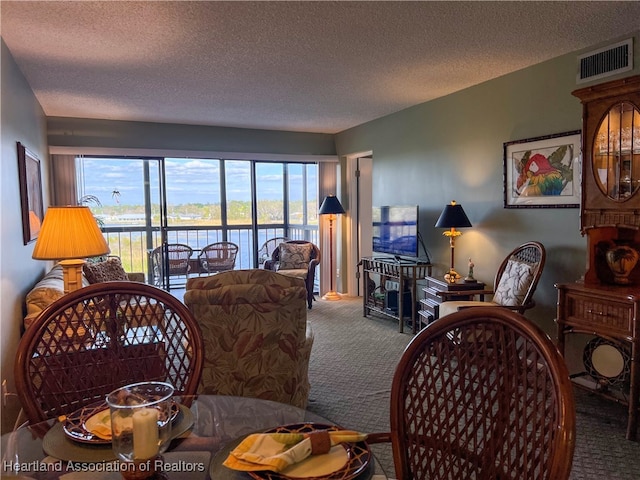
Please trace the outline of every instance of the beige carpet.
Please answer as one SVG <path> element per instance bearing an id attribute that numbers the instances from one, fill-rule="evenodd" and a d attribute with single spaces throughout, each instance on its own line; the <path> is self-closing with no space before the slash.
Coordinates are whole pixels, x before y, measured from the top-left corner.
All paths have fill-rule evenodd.
<path id="1" fill-rule="evenodd" d="M 352 298 L 333 302 L 320 300 L 315 302 L 309 316 L 315 332 L 315 338 L 310 365 L 311 392 L 309 410 L 321 415 L 344 427 L 367 432 L 387 431 L 389 427 L 389 393 L 395 366 L 412 335 L 408 333 L 399 334 L 396 320 L 380 316 L 363 317 L 362 299 Z M 571 480 L 640 480 L 640 442 L 630 442 L 625 439 L 627 416 L 625 407 L 576 388 L 577 429 L 576 444 Z M 372 450 L 387 474 L 394 476 L 392 456 L 389 445 L 373 445 Z"/>

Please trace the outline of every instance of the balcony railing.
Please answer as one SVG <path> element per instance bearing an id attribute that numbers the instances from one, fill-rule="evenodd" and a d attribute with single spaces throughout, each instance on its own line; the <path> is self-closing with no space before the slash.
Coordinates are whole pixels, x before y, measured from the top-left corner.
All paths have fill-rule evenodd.
<path id="1" fill-rule="evenodd" d="M 226 228 L 218 227 L 184 226 L 167 228 L 167 243 L 180 243 L 188 245 L 194 250 L 194 258 L 197 254 L 197 251 L 212 243 L 225 240 L 237 244 L 239 248 L 235 269 L 257 268 L 257 251 L 265 241 L 271 238 L 285 236 L 292 239 L 306 240 L 318 245 L 318 225 L 289 225 L 287 231 L 283 225 L 260 226 L 257 231 L 258 239 L 256 249 L 253 239 L 254 234 L 251 225 L 236 225 Z M 106 226 L 102 229 L 111 250 L 111 254 L 119 256 L 126 271 L 131 272 L 145 272 L 148 283 L 152 283 L 152 276 L 149 263 L 149 252 L 161 244 L 160 227 L 112 226 Z"/>

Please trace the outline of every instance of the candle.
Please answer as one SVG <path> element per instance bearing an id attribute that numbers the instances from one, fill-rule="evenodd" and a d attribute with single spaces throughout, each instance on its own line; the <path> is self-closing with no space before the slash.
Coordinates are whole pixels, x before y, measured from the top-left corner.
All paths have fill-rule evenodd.
<path id="1" fill-rule="evenodd" d="M 158 454 L 159 448 L 158 419 L 158 411 L 154 408 L 139 408 L 133 414 L 133 447 L 134 459 L 139 460 L 144 460 L 152 458 Z"/>

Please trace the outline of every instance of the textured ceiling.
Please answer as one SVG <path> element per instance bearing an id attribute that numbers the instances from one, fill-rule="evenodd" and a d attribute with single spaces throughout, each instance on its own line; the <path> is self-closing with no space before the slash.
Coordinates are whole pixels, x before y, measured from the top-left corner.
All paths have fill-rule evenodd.
<path id="1" fill-rule="evenodd" d="M 330 133 L 334 133 L 566 53 L 624 37 L 640 28 L 640 2 L 481 2 L 371 2 L 310 2 L 108 1 L 92 2 L 46 1 L 0 1 L 1 35 L 48 116 L 127 120 Z"/>

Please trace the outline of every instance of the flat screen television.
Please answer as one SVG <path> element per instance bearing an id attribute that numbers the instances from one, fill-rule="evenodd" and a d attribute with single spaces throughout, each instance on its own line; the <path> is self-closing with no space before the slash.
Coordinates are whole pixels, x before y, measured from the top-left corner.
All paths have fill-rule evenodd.
<path id="1" fill-rule="evenodd" d="M 374 207 L 372 212 L 373 222 L 373 253 L 379 253 L 390 254 L 396 256 L 418 257 L 419 240 L 418 237 L 418 205 L 412 205 L 410 206 L 390 206 Z"/>

